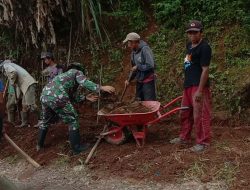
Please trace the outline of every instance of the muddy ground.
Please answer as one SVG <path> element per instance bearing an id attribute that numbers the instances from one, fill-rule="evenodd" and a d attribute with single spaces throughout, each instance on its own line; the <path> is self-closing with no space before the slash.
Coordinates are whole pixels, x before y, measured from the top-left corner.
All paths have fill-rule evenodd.
<path id="1" fill-rule="evenodd" d="M 192 153 L 188 149 L 192 144 L 180 146 L 170 144 L 169 140 L 177 136 L 179 128 L 178 117 L 172 117 L 149 128 L 145 146 L 142 148 L 137 148 L 133 139 L 123 145 L 118 146 L 109 144 L 103 141 L 92 158 L 88 166 L 84 166 L 84 172 L 79 172 L 78 175 L 89 175 L 90 183 L 102 184 L 102 180 L 112 183 L 112 180 L 116 180 L 118 184 L 122 184 L 120 181 L 128 182 L 130 185 L 121 186 L 121 189 L 129 189 L 132 184 L 131 189 L 138 189 L 132 186 L 144 182 L 146 186 L 150 184 L 159 184 L 159 189 L 176 184 L 183 184 L 194 181 L 199 185 L 219 182 L 225 184 L 217 188 L 213 187 L 212 189 L 250 189 L 250 126 L 244 125 L 231 127 L 229 122 L 213 122 L 213 140 L 211 146 L 205 151 L 201 153 Z M 65 184 L 67 181 L 67 174 L 72 172 L 72 168 L 82 165 L 87 156 L 89 151 L 76 156 L 72 155 L 68 140 L 68 127 L 60 123 L 51 126 L 46 139 L 46 148 L 37 154 L 35 147 L 37 139 L 38 130 L 34 128 L 25 128 L 19 129 L 8 126 L 6 130 L 8 134 L 15 142 L 44 168 L 41 172 L 47 171 L 49 175 L 54 175 L 60 178 L 65 175 Z M 89 104 L 80 108 L 81 132 L 82 140 L 91 143 L 95 143 L 96 137 L 102 130 L 105 121 L 101 119 L 97 126 L 96 121 L 95 108 Z M 20 157 L 12 147 L 4 140 L 0 145 L 1 149 L 0 156 L 1 162 L 1 173 L 6 175 L 5 171 L 12 170 L 11 167 L 16 168 L 20 161 Z M 20 177 L 26 170 L 20 169 L 8 176 L 13 179 Z M 20 183 L 33 177 L 40 174 L 36 172 L 18 180 Z M 30 184 L 35 185 L 36 182 L 31 180 Z M 62 169 L 65 174 L 60 174 Z M 82 182 L 83 188 L 86 182 Z M 43 178 L 45 182 L 49 180 Z M 108 185 L 105 189 L 110 189 Z M 144 187 L 137 186 L 139 189 Z M 96 186 L 88 186 L 91 188 Z"/>

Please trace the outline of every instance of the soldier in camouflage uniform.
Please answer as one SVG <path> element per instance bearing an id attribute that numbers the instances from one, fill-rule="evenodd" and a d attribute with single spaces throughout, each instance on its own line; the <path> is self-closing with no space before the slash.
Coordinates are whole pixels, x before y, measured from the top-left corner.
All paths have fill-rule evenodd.
<path id="1" fill-rule="evenodd" d="M 43 61 L 47 66 L 42 72 L 42 75 L 47 78 L 47 82 L 51 82 L 55 76 L 56 76 L 63 73 L 63 67 L 60 65 L 55 63 L 54 61 L 54 57 L 52 53 L 50 52 L 42 52 L 41 54 L 41 58 Z M 42 121 L 41 120 L 42 116 L 40 115 L 38 122 L 36 125 L 34 125 L 35 128 L 39 127 Z"/>
<path id="2" fill-rule="evenodd" d="M 84 69 L 80 63 L 72 63 L 69 67 L 67 72 L 57 76 L 49 83 L 45 86 L 43 90 L 40 98 L 42 106 L 42 122 L 39 128 L 39 137 L 37 147 L 38 152 L 44 145 L 44 141 L 48 130 L 48 127 L 53 119 L 53 117 L 57 116 L 65 122 L 69 127 L 69 139 L 73 152 L 76 154 L 86 150 L 88 148 L 87 144 L 80 145 L 79 121 L 77 113 L 72 104 L 87 99 L 91 101 L 95 101 L 98 97 L 93 95 L 85 98 L 84 96 L 76 96 L 78 86 L 80 86 L 97 93 L 101 90 L 111 93 L 115 91 L 114 87 L 108 86 L 100 86 L 88 80 L 84 74 Z"/>

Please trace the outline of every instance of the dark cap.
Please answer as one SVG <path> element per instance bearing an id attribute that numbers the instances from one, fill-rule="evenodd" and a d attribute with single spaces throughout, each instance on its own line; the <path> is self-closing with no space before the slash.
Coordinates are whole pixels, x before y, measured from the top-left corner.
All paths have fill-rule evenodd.
<path id="1" fill-rule="evenodd" d="M 70 63 L 67 70 L 74 69 L 79 70 L 83 72 L 84 75 L 85 73 L 85 69 L 84 65 L 78 62 L 73 62 L 71 63 Z"/>
<path id="2" fill-rule="evenodd" d="M 49 58 L 53 59 L 51 58 L 54 58 L 53 53 L 49 52 L 42 52 L 41 55 L 41 59 Z"/>
<path id="3" fill-rule="evenodd" d="M 190 21 L 191 22 L 187 25 L 187 29 L 186 32 L 193 31 L 197 31 L 198 32 L 202 30 L 203 28 L 203 26 L 201 22 L 197 20 L 194 20 Z"/>

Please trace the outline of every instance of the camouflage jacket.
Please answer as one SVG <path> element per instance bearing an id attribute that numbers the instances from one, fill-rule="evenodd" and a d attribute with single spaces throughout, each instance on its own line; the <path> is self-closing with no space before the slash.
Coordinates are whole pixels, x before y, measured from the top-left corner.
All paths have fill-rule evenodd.
<path id="1" fill-rule="evenodd" d="M 54 79 L 43 88 L 42 93 L 40 99 L 44 102 L 50 101 L 61 102 L 61 103 L 71 101 L 72 103 L 77 102 L 78 102 L 84 99 L 84 96 L 77 93 L 77 90 L 79 86 L 83 87 L 91 91 L 93 91 L 98 93 L 100 89 L 98 85 L 87 79 L 85 75 L 80 71 L 75 69 L 71 69 L 66 72 L 56 76 Z"/>

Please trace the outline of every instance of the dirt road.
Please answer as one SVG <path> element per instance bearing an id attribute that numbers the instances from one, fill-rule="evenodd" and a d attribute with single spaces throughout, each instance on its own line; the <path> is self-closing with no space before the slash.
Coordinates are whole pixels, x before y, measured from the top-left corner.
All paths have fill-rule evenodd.
<path id="1" fill-rule="evenodd" d="M 36 171 L 29 166 L 25 161 L 19 159 L 19 162 L 14 164 L 9 164 L 5 161 L 1 161 L 0 166 L 0 174 L 5 176 L 14 183 L 18 190 L 26 189 L 27 190 L 63 190 L 86 189 L 109 190 L 112 189 L 132 189 L 155 190 L 160 189 L 171 190 L 198 189 L 205 190 L 214 189 L 212 190 L 219 189 L 217 190 L 227 189 L 225 184 L 222 182 L 216 182 L 202 183 L 198 181 L 185 181 L 178 183 L 173 184 L 169 183 L 159 183 L 145 179 L 140 181 L 131 179 L 126 179 L 126 180 L 119 178 L 119 176 L 110 178 L 109 176 L 103 177 L 97 173 L 91 171 L 86 167 L 82 165 L 79 165 L 72 168 L 67 166 L 62 167 L 47 167 L 43 169 Z"/>

